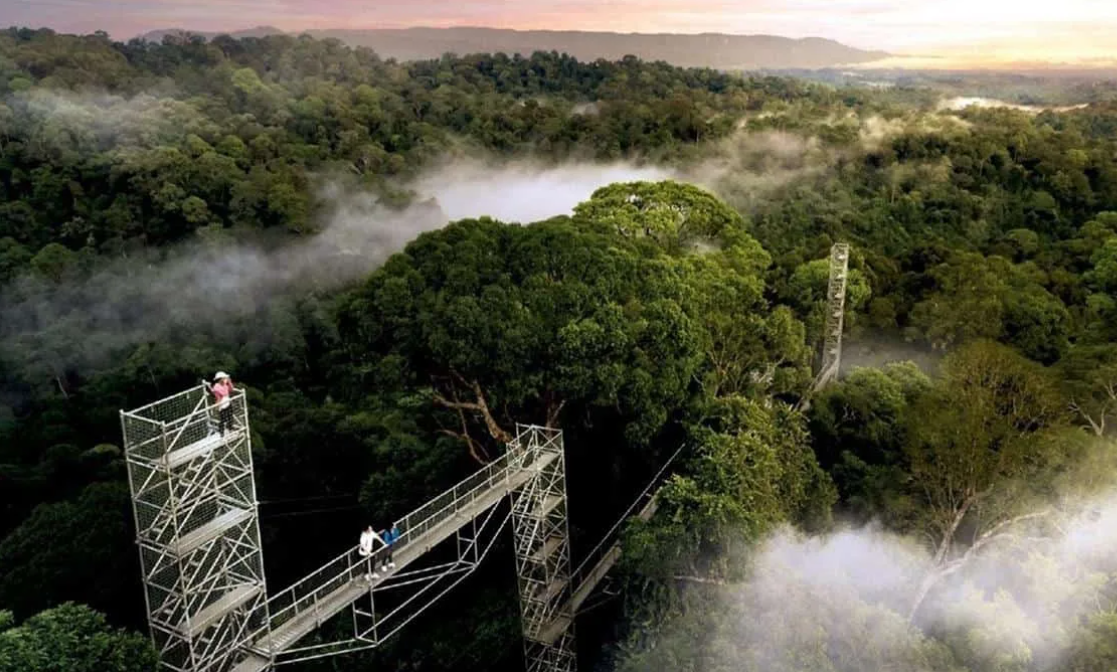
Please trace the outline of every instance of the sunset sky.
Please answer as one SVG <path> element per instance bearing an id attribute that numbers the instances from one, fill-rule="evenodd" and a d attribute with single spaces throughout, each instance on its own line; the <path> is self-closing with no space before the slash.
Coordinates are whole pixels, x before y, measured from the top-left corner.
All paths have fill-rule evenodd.
<path id="1" fill-rule="evenodd" d="M 152 29 L 176 27 L 198 30 L 233 30 L 267 24 L 283 29 L 480 25 L 505 28 L 603 30 L 627 32 L 713 32 L 828 37 L 853 46 L 910 55 L 936 55 L 964 61 L 1047 61 L 1082 62 L 1113 58 L 1113 39 L 1117 34 L 1117 0 L 503 0 L 414 0 L 385 2 L 359 0 L 0 0 L 0 25 L 48 26 L 65 33 L 104 30 L 121 40 Z"/>

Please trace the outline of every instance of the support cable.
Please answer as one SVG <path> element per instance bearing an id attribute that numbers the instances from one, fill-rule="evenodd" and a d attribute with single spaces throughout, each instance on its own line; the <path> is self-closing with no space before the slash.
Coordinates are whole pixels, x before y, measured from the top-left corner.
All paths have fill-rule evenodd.
<path id="1" fill-rule="evenodd" d="M 687 445 L 683 444 L 666 461 L 644 489 L 603 537 L 595 547 L 587 554 L 583 560 L 574 570 L 571 574 L 578 576 L 590 561 L 594 559 L 606 542 L 610 540 L 615 531 L 630 517 L 632 513 L 659 480 L 664 472 L 673 462 Z"/>

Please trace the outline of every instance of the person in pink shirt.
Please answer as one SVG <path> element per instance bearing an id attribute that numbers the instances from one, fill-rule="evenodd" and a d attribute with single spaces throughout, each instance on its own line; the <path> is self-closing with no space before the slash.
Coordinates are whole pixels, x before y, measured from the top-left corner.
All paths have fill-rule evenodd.
<path id="1" fill-rule="evenodd" d="M 219 414 L 219 431 L 223 435 L 227 427 L 233 430 L 233 410 L 231 402 L 231 396 L 234 390 L 233 383 L 229 375 L 220 370 L 215 376 L 215 381 L 211 388 Z"/>

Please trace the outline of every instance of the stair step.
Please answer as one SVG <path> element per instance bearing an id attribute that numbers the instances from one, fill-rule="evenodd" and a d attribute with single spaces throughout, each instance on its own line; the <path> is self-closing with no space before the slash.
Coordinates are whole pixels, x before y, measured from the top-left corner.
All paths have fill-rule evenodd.
<path id="1" fill-rule="evenodd" d="M 189 620 L 189 627 L 185 629 L 191 637 L 195 637 L 224 616 L 252 599 L 262 591 L 262 586 L 247 584 L 232 589 L 216 601 L 204 608 Z"/>
<path id="2" fill-rule="evenodd" d="M 223 435 L 215 433 L 181 448 L 172 451 L 163 456 L 162 461 L 167 468 L 174 469 L 190 462 L 199 457 L 206 456 L 219 446 L 236 438 L 243 434 L 243 430 L 237 429 Z"/>
<path id="3" fill-rule="evenodd" d="M 232 509 L 180 538 L 177 544 L 171 547 L 171 551 L 181 557 L 186 555 L 211 540 L 216 538 L 252 517 L 252 512 L 244 509 Z"/>

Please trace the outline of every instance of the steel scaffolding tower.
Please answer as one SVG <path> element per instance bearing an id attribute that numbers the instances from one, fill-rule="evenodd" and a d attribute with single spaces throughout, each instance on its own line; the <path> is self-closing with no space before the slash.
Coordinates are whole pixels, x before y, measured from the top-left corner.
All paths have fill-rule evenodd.
<path id="1" fill-rule="evenodd" d="M 814 386 L 815 391 L 837 379 L 840 367 L 845 300 L 847 287 L 850 246 L 845 243 L 839 243 L 832 246 L 830 258 L 830 274 L 828 287 L 822 365 Z"/>
<path id="2" fill-rule="evenodd" d="M 129 412 L 120 411 L 151 635 L 165 668 L 179 672 L 227 672 L 245 652 L 252 636 L 269 627 L 265 580 L 259 530 L 245 392 L 238 390 L 231 397 L 232 427 L 219 432 L 217 408 L 209 404 L 206 387 L 200 386 Z"/>
<path id="3" fill-rule="evenodd" d="M 516 455 L 555 455 L 544 466 L 538 475 L 513 496 L 512 511 L 514 542 L 525 649 L 527 672 L 573 672 L 575 668 L 574 633 L 574 610 L 571 598 L 571 558 L 568 527 L 563 438 L 560 430 L 535 426 L 517 425 L 517 435 L 508 448 Z"/>
<path id="4" fill-rule="evenodd" d="M 267 596 L 259 531 L 246 400 L 243 390 L 231 395 L 232 426 L 223 431 L 203 385 L 121 415 L 151 633 L 164 668 L 178 672 L 262 672 L 281 665 L 374 648 L 400 630 L 475 570 L 511 518 L 528 672 L 574 672 L 574 615 L 619 557 L 618 522 L 575 571 L 571 572 L 563 436 L 558 429 L 519 425 L 506 453 L 394 523 L 401 534 L 393 546 L 396 569 L 374 578 L 354 546 L 278 594 Z M 348 610 L 352 612 L 353 632 L 341 640 L 299 644 L 305 637 Z M 651 491 L 667 464 L 622 517 L 623 521 L 643 502 L 639 517 L 646 519 L 655 511 Z M 436 547 L 456 538 L 457 553 L 435 555 L 449 561 L 424 567 L 420 561 Z M 510 510 L 498 505 L 511 495 Z"/>

